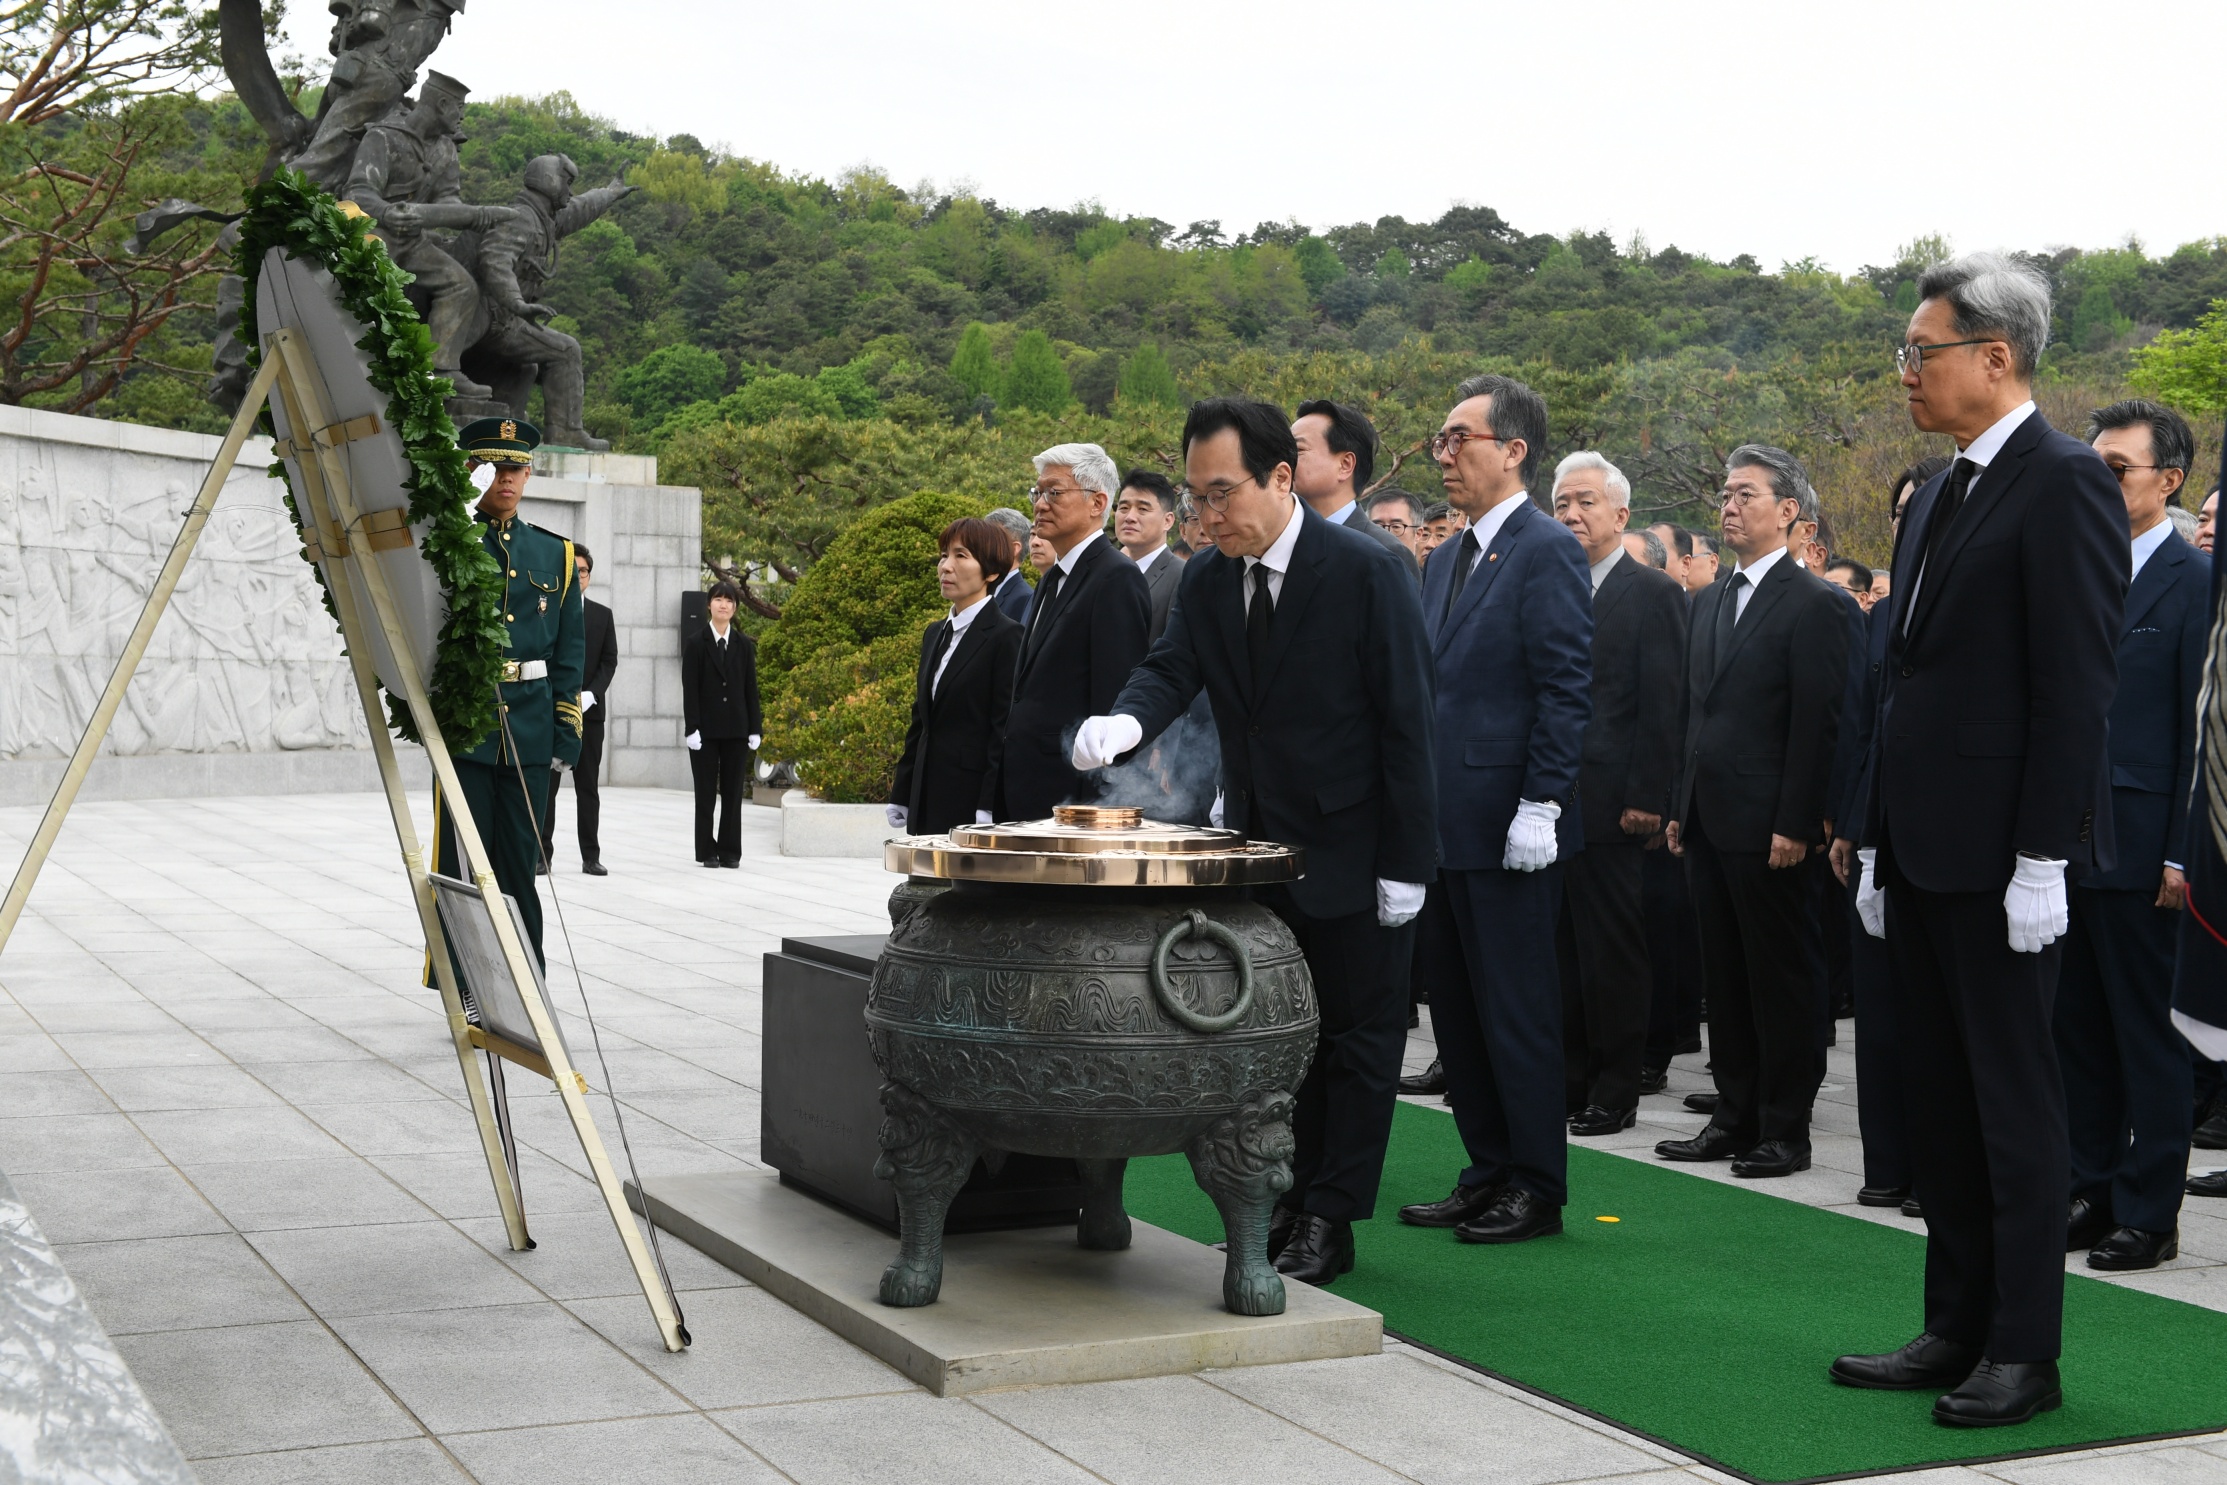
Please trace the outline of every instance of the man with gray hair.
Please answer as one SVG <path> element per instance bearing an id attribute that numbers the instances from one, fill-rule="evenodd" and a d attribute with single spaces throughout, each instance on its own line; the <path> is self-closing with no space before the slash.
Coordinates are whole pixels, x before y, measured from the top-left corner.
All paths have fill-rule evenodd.
<path id="1" fill-rule="evenodd" d="M 2128 510 L 2102 457 L 2051 427 L 2035 409 L 2030 388 L 2052 319 L 2049 283 L 2029 265 L 1983 253 L 1928 268 L 1897 361 L 1915 427 L 1953 437 L 1959 457 L 1914 494 L 1897 534 L 1889 630 L 1857 848 L 1862 873 L 1856 903 L 1866 931 L 1888 940 L 1915 1187 L 1929 1229 L 1922 1333 L 1895 1353 L 1839 1357 L 1831 1374 L 1847 1386 L 1949 1390 L 1933 1406 L 1936 1421 L 1961 1427 L 2018 1424 L 2059 1405 L 2064 1262 L 2070 1211 L 2067 1111 L 2051 1020 L 2068 911 L 2067 878 L 2112 868 L 2115 842 L 2106 743 L 2130 559 Z"/>
<path id="2" fill-rule="evenodd" d="M 1667 845 L 1686 859 L 1701 941 L 1716 1099 L 1710 1123 L 1691 1139 L 1661 1141 L 1655 1153 L 1677 1162 L 1731 1159 L 1733 1175 L 1746 1179 L 1785 1177 L 1810 1167 L 1809 1119 L 1818 1083 L 1817 1036 L 1822 990 L 1816 969 L 1823 957 L 1804 860 L 1824 843 L 1836 733 L 1843 705 L 1850 634 L 1845 598 L 1794 561 L 1787 542 L 1799 523 L 1816 520 L 1816 495 L 1801 464 L 1783 449 L 1750 443 L 1730 454 L 1720 510 L 1722 545 L 1739 567 L 1694 597 L 1686 653 L 1682 769 L 1667 828 Z"/>
<path id="3" fill-rule="evenodd" d="M 1583 737 L 1577 792 L 1586 846 L 1565 863 L 1557 955 L 1563 1001 L 1565 1101 L 1571 1135 L 1608 1137 L 1634 1125 L 1652 992 L 1643 905 L 1645 843 L 1663 830 L 1678 756 L 1678 685 L 1686 631 L 1687 599 L 1677 582 L 1627 553 L 1629 507 L 1632 487 L 1621 471 L 1596 451 L 1566 455 L 1556 469 L 1552 503 L 1556 517 L 1579 538 L 1592 587 L 1591 715 Z"/>
<path id="4" fill-rule="evenodd" d="M 1103 535 L 1108 512 L 1121 487 L 1121 472 L 1103 448 L 1093 444 L 1057 444 L 1035 457 L 1032 534 L 1048 546 L 1051 560 L 1041 568 L 1042 584 L 1029 610 L 993 797 L 1000 799 L 999 819 L 1012 820 L 1046 818 L 1058 803 L 1088 802 L 1097 789 L 1069 760 L 1075 730 L 1086 718 L 1107 713 L 1148 646 L 1150 598 L 1144 574 Z"/>
<path id="5" fill-rule="evenodd" d="M 1013 543 L 1010 570 L 993 591 L 993 600 L 1002 612 L 1017 622 L 1025 623 L 1033 595 L 1033 587 L 1021 572 L 1021 565 L 1026 555 L 1031 532 L 1029 518 L 1016 509 L 1001 507 L 989 511 L 985 518 L 1005 532 Z"/>

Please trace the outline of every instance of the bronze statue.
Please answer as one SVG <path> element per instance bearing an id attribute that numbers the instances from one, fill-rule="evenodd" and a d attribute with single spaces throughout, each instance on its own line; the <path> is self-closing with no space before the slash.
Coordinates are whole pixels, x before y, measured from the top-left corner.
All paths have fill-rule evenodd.
<path id="1" fill-rule="evenodd" d="M 335 23 L 330 49 L 336 60 L 315 122 L 313 139 L 288 163 L 339 196 L 349 182 L 352 160 L 368 129 L 395 113 L 417 80 L 418 70 L 447 36 L 452 17 L 464 9 L 464 0 L 334 0 Z"/>

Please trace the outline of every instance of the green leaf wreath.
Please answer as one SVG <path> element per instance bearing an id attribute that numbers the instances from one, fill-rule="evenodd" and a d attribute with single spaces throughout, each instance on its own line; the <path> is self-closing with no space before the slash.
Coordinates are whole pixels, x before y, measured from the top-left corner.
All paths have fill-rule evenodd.
<path id="1" fill-rule="evenodd" d="M 449 384 L 433 375 L 431 335 L 403 291 L 412 276 L 394 264 L 366 218 L 343 212 L 331 196 L 296 171 L 281 169 L 248 192 L 235 262 L 246 283 L 240 328 L 251 370 L 259 363 L 261 342 L 256 316 L 258 276 L 269 248 L 326 267 L 338 284 L 342 306 L 369 331 L 356 345 L 370 357 L 369 380 L 388 400 L 386 422 L 401 435 L 411 469 L 407 482 L 410 524 L 428 526 L 420 546 L 447 598 L 447 616 L 439 634 L 429 689 L 435 723 L 451 753 L 464 753 L 490 731 L 507 642 L 500 619 L 504 589 L 500 568 L 485 548 L 471 508 L 475 496 L 446 406 Z M 388 692 L 389 715 L 394 730 L 411 741 L 423 741 L 405 700 Z M 288 509 L 301 526 L 287 469 L 281 461 L 270 472 L 285 484 Z M 337 613 L 328 587 L 323 595 L 328 612 Z"/>

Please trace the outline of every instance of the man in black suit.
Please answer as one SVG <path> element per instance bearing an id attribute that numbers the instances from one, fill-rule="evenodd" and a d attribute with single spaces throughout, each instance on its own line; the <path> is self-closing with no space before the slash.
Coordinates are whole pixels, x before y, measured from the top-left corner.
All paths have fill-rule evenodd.
<path id="1" fill-rule="evenodd" d="M 1954 1388 L 1935 1403 L 1936 1420 L 1959 1426 L 2015 1425 L 2057 1404 L 2070 1162 L 2064 1093 L 2051 1027 L 2070 875 L 2111 868 L 2113 833 L 2105 740 L 2130 553 L 2126 509 L 2114 480 L 2093 449 L 2052 429 L 2033 407 L 2029 386 L 2051 322 L 2051 288 L 2037 271 L 1996 254 L 1978 254 L 1927 269 L 1898 361 L 1915 425 L 1954 437 L 1958 461 L 1914 496 L 1894 554 L 1891 630 L 1861 843 L 1878 853 L 1858 900 L 1867 930 L 1885 937 L 1896 964 L 1897 1009 L 1915 1157 L 1915 1191 L 1929 1226 L 1924 1333 L 1897 1352 L 1837 1359 L 1833 1376 L 1858 1387 Z"/>
<path id="2" fill-rule="evenodd" d="M 1011 539 L 1010 567 L 993 591 L 993 599 L 1000 611 L 1017 623 L 1025 624 L 1033 597 L 1033 588 L 1021 571 L 1021 564 L 1026 554 L 1030 532 L 1030 519 L 1017 510 L 1002 506 L 989 512 L 985 518 L 1001 528 Z"/>
<path id="3" fill-rule="evenodd" d="M 2089 441 L 2119 482 L 2131 530 L 2131 577 L 2116 647 L 2117 688 L 2109 716 L 2108 749 L 2117 864 L 2073 884 L 2053 1023 L 2066 1092 L 2072 1175 L 2071 1249 L 2087 1248 L 2090 1268 L 2121 1271 L 2152 1268 L 2177 1255 L 2177 1223 L 2190 1146 L 2193 1070 L 2186 1045 L 2171 1021 L 2176 936 L 2185 888 L 2187 810 L 2195 772 L 2197 709 L 2210 622 L 2210 560 L 2177 535 L 2167 517 L 2194 460 L 2195 437 L 2180 415 L 2152 401 L 2116 402 L 2092 414 Z"/>
<path id="4" fill-rule="evenodd" d="M 1070 764 L 1069 753 L 1077 725 L 1090 716 L 1108 713 L 1117 694 L 1146 651 L 1150 619 L 1149 589 L 1143 573 L 1103 536 L 1107 512 L 1121 485 L 1120 473 L 1102 448 L 1094 444 L 1063 444 L 1037 455 L 1033 534 L 1048 545 L 1052 558 L 1028 617 L 1007 724 L 1006 745 L 996 773 L 1000 820 L 1045 819 L 1056 805 L 1094 797 L 1095 784 Z"/>
<path id="5" fill-rule="evenodd" d="M 1139 469 L 1126 474 L 1114 507 L 1114 534 L 1117 544 L 1146 578 L 1150 609 L 1147 646 L 1163 633 L 1181 575 L 1182 563 L 1169 548 L 1168 537 L 1176 522 L 1177 496 L 1171 481 L 1154 471 Z"/>
<path id="6" fill-rule="evenodd" d="M 1687 644 L 1681 773 L 1668 824 L 1668 847 L 1685 858 L 1700 931 L 1717 1102 L 1709 1123 L 1694 1138 L 1659 1142 L 1657 1155 L 1679 1161 L 1733 1160 L 1733 1174 L 1746 1178 L 1781 1177 L 1810 1167 L 1809 1117 L 1817 1086 L 1822 954 L 1803 861 L 1824 843 L 1830 768 L 1848 674 L 1849 600 L 1799 566 L 1787 544 L 1796 523 L 1816 518 L 1816 495 L 1800 463 L 1782 449 L 1751 443 L 1729 456 L 1720 514 L 1723 547 L 1740 565 L 1694 601 Z"/>
<path id="7" fill-rule="evenodd" d="M 1326 400 L 1303 402 L 1291 430 L 1300 456 L 1294 471 L 1294 490 L 1318 516 L 1370 538 L 1394 553 L 1410 576 L 1419 574 L 1419 566 L 1410 545 L 1375 523 L 1362 509 L 1358 499 L 1372 477 L 1377 438 L 1372 423 L 1356 408 Z"/>
<path id="8" fill-rule="evenodd" d="M 1453 1228 L 1461 1241 L 1504 1245 L 1561 1232 L 1567 1188 L 1562 996 L 1554 946 L 1564 864 L 1584 848 L 1577 793 L 1583 734 L 1590 714 L 1592 607 L 1586 556 L 1577 539 L 1529 498 L 1549 429 L 1546 403 L 1532 388 L 1504 376 L 1467 378 L 1431 447 L 1447 491 L 1467 523 L 1427 560 L 1422 597 L 1435 662 L 1434 719 L 1443 874 L 1418 930 L 1417 961 L 1432 973 L 1430 1006 L 1448 1094 L 1468 1161 L 1446 1199 L 1403 1207 L 1398 1216 L 1411 1225 Z"/>
<path id="9" fill-rule="evenodd" d="M 581 757 L 571 772 L 577 789 L 576 828 L 585 874 L 601 876 L 609 874 L 600 861 L 598 771 L 604 743 L 609 687 L 619 659 L 610 607 L 586 597 L 593 569 L 593 558 L 585 545 L 574 543 L 575 569 L 582 595 L 586 664 L 581 700 L 583 717 Z M 544 869 L 553 864 L 554 817 L 564 772 L 551 770 L 549 802 L 542 824 L 542 852 Z"/>
<path id="10" fill-rule="evenodd" d="M 1218 397 L 1194 404 L 1185 427 L 1186 478 L 1214 548 L 1188 562 L 1170 626 L 1105 715 L 1091 718 L 1076 736 L 1073 761 L 1079 769 L 1106 765 L 1169 727 L 1204 690 L 1221 740 L 1225 826 L 1306 850 L 1306 875 L 1263 891 L 1261 899 L 1289 923 L 1307 959 L 1320 1011 L 1320 1043 L 1297 1100 L 1293 1186 L 1279 1199 L 1270 1234 L 1279 1272 L 1322 1285 L 1354 1266 L 1352 1224 L 1374 1214 L 1405 1040 L 1406 999 L 1391 962 L 1437 865 L 1429 661 L 1413 582 L 1381 544 L 1323 521 L 1293 496 L 1295 448 L 1283 410 L 1263 403 Z"/>
<path id="11" fill-rule="evenodd" d="M 1586 848 L 1566 861 L 1557 955 L 1562 984 L 1566 1102 L 1570 1133 L 1583 1137 L 1613 1134 L 1634 1125 L 1647 1030 L 1651 984 L 1642 899 L 1645 843 L 1663 830 L 1679 753 L 1678 710 L 1687 603 L 1679 583 L 1628 555 L 1626 533 L 1632 487 L 1622 472 L 1597 452 L 1581 451 L 1563 458 L 1556 470 L 1552 501 L 1557 518 L 1577 536 L 1589 566 L 1593 613 L 1591 715 L 1584 734 L 1578 791 Z"/>

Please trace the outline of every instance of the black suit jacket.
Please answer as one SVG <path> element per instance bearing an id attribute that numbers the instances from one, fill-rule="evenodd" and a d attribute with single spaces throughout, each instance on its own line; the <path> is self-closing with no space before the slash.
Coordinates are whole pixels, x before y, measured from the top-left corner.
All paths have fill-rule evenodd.
<path id="1" fill-rule="evenodd" d="M 1856 709 L 1843 717 L 1840 731 L 1847 753 L 1855 766 L 1846 798 L 1834 818 L 1836 835 L 1860 843 L 1871 786 L 1871 770 L 1877 757 L 1874 745 L 1885 658 L 1891 632 L 1892 602 L 1880 602 L 1865 616 Z M 1836 766 L 1844 746 L 1836 742 Z"/>
<path id="2" fill-rule="evenodd" d="M 1413 578 L 1420 582 L 1421 566 L 1412 549 L 1404 542 L 1376 524 L 1357 501 L 1342 524 L 1344 528 L 1370 538 L 1393 553 L 1400 561 L 1403 569 Z"/>
<path id="3" fill-rule="evenodd" d="M 1305 875 L 1289 887 L 1300 910 L 1324 919 L 1374 910 L 1376 879 L 1422 884 L 1436 876 L 1438 826 L 1432 748 L 1431 661 L 1414 582 L 1379 546 L 1307 512 L 1272 614 L 1269 654 L 1256 692 L 1246 634 L 1244 561 L 1209 549 L 1187 563 L 1168 629 L 1107 711 L 1136 718 L 1147 743 L 1182 715 L 1202 688 L 1209 697 L 1221 746 L 1225 825 L 1253 837 L 1300 846 L 1306 851 Z"/>
<path id="4" fill-rule="evenodd" d="M 2116 865 L 2085 880 L 2089 886 L 2156 893 L 2164 861 L 2186 867 L 2188 808 L 2195 772 L 2197 707 L 2210 620 L 2211 558 L 2171 533 L 2144 565 L 2127 592 L 2116 652 L 2117 686 L 2109 715 L 2108 751 Z"/>
<path id="5" fill-rule="evenodd" d="M 1004 752 L 996 768 L 1000 820 L 1045 818 L 1056 804 L 1072 801 L 1090 788 L 1069 762 L 1073 731 L 1087 717 L 1109 713 L 1115 696 L 1148 648 L 1149 600 L 1145 577 L 1117 546 L 1098 536 L 1087 541 L 1072 570 L 1049 603 L 1040 594 L 1050 587 L 1050 573 L 1032 606 L 1016 668 Z"/>
<path id="6" fill-rule="evenodd" d="M 2074 876 L 2112 865 L 2113 846 L 2106 735 L 2130 562 L 2126 510 L 2117 484 L 2093 449 L 2053 429 L 2037 410 L 2014 431 L 1974 487 L 1930 559 L 1922 558 L 1948 474 L 1938 476 L 1912 497 L 1897 544 L 1890 625 L 1862 843 L 1878 847 L 1913 885 L 1930 892 L 2002 894 L 2020 851 L 2069 862 Z"/>
<path id="7" fill-rule="evenodd" d="M 1033 596 L 1033 586 L 1015 568 L 1000 582 L 992 599 L 1000 610 L 1017 623 L 1025 622 Z"/>
<path id="8" fill-rule="evenodd" d="M 593 692 L 597 705 L 587 709 L 583 717 L 583 729 L 602 728 L 609 704 L 607 692 L 615 673 L 618 657 L 612 612 L 609 607 L 591 599 L 582 598 L 586 656 L 583 689 Z"/>
<path id="9" fill-rule="evenodd" d="M 911 717 L 890 800 L 908 809 L 908 830 L 917 834 L 941 834 L 958 825 L 972 823 L 978 810 L 996 811 L 992 780 L 1002 748 L 1022 630 L 1020 625 L 999 609 L 994 599 L 973 617 L 945 664 L 941 685 L 931 694 L 935 658 L 951 620 L 934 621 L 923 636 Z"/>
<path id="10" fill-rule="evenodd" d="M 1699 814 L 1699 827 L 1720 851 L 1768 852 L 1773 834 L 1816 845 L 1826 816 L 1833 750 L 1846 682 L 1849 627 L 1841 606 L 1847 598 L 1801 568 L 1788 552 L 1761 576 L 1720 663 L 1716 642 L 1720 610 L 1736 597 L 1729 573 L 1696 597 L 1686 652 L 1682 775 L 1672 815 L 1684 825 Z"/>
<path id="11" fill-rule="evenodd" d="M 1847 656 L 1840 721 L 1836 731 L 1832 765 L 1828 780 L 1826 814 L 1836 836 L 1849 833 L 1850 811 L 1858 805 L 1857 788 L 1870 732 L 1860 717 L 1870 691 L 1870 617 L 1856 599 L 1836 584 L 1827 584 L 1843 601 L 1843 613 L 1848 633 Z"/>
<path id="12" fill-rule="evenodd" d="M 1156 642 L 1165 629 L 1169 611 L 1174 601 L 1184 566 L 1171 550 L 1164 549 L 1144 573 L 1149 600 L 1148 644 Z"/>
<path id="13" fill-rule="evenodd" d="M 754 660 L 755 642 L 731 626 L 724 651 L 716 644 L 708 624 L 691 636 L 684 647 L 682 666 L 684 716 L 683 733 L 700 732 L 705 739 L 745 738 L 763 732 L 763 717 Z"/>
<path id="14" fill-rule="evenodd" d="M 1588 841 L 1629 841 L 1619 821 L 1627 808 L 1667 816 L 1679 761 L 1679 699 L 1688 609 L 1683 588 L 1664 573 L 1638 563 L 1626 553 L 1611 568 L 1593 597 L 1591 714 L 1583 737 L 1578 794 Z"/>

